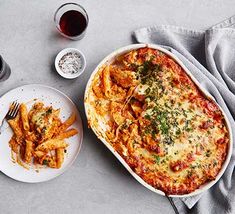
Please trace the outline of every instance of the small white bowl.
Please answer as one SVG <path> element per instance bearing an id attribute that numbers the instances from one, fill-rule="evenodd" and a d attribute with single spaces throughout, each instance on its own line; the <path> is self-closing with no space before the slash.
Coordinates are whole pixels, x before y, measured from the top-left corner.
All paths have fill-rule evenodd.
<path id="1" fill-rule="evenodd" d="M 57 54 L 57 55 L 55 59 L 55 66 L 56 70 L 60 76 L 61 76 L 67 79 L 72 79 L 76 78 L 81 75 L 84 71 L 86 66 L 86 62 L 85 57 L 83 53 L 77 49 L 73 48 L 66 48 L 62 50 Z M 77 53 L 79 56 L 80 57 L 79 60 L 80 67 L 79 67 L 77 72 L 75 73 L 67 73 L 63 72 L 61 68 L 59 66 L 59 62 L 63 56 L 67 54 L 68 53 Z"/>

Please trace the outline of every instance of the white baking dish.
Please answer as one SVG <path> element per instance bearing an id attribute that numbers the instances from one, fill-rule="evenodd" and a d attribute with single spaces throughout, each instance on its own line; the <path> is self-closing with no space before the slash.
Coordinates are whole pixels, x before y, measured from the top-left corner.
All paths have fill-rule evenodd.
<path id="1" fill-rule="evenodd" d="M 99 70 L 103 66 L 107 63 L 112 62 L 117 56 L 122 55 L 132 50 L 138 49 L 140 48 L 147 47 L 159 50 L 170 56 L 172 58 L 178 63 L 191 78 L 192 80 L 198 87 L 207 98 L 211 99 L 216 102 L 214 98 L 204 89 L 191 73 L 177 57 L 173 54 L 167 50 L 163 48 L 156 45 L 150 44 L 135 44 L 133 45 L 126 46 L 115 51 L 110 54 L 101 61 L 92 73 L 88 81 L 85 92 L 84 101 L 85 109 L 87 118 L 89 121 L 91 114 L 94 118 L 94 113 L 91 109 L 88 101 L 89 97 L 88 93 L 91 86 L 92 81 L 95 75 Z M 230 138 L 227 156 L 225 161 L 222 167 L 215 180 L 207 182 L 198 189 L 188 194 L 180 195 L 168 195 L 171 197 L 187 197 L 196 195 L 201 193 L 213 186 L 220 178 L 223 174 L 230 160 L 232 152 L 233 143 L 231 127 L 230 123 L 226 115 L 221 107 L 216 103 L 220 109 L 224 116 L 227 126 L 229 134 L 229 140 Z M 104 129 L 102 125 L 98 128 L 91 125 L 92 129 L 97 136 L 108 148 L 116 157 L 129 172 L 132 176 L 144 186 L 152 191 L 161 195 L 165 195 L 165 193 L 160 190 L 156 189 L 148 184 L 133 171 L 125 161 L 113 148 L 105 139 L 102 129 Z"/>

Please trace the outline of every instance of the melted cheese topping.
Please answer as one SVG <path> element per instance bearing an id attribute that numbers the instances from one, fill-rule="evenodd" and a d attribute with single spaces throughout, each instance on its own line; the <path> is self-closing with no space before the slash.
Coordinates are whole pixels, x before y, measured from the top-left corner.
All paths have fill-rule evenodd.
<path id="1" fill-rule="evenodd" d="M 48 139 L 53 136 L 52 135 L 58 131 L 58 127 L 61 123 L 60 119 L 58 117 L 59 110 L 55 110 L 50 107 L 44 107 L 40 102 L 40 104 L 36 104 L 32 109 L 29 114 L 30 115 L 29 120 L 32 127 L 33 125 L 33 129 L 37 131 L 38 136 L 41 136 L 41 141 L 44 140 Z"/>
<path id="2" fill-rule="evenodd" d="M 168 56 L 160 51 L 148 48 L 140 48 L 119 57 L 112 64 L 101 68 L 94 78 L 93 83 L 86 101 L 89 103 L 91 111 L 88 113 L 90 126 L 99 134 L 104 137 L 123 158 L 132 169 L 146 182 L 152 186 L 163 191 L 167 194 L 184 194 L 192 192 L 206 182 L 214 179 L 219 172 L 226 157 L 229 140 L 228 137 L 228 131 L 221 111 L 213 101 L 205 97 L 190 78 L 180 66 Z"/>
<path id="3" fill-rule="evenodd" d="M 51 122 L 45 118 L 46 112 L 46 110 L 44 109 L 40 111 L 39 111 L 32 116 L 32 123 L 33 123 L 38 127 L 41 129 L 44 127 L 45 127 L 50 124 L 51 124 Z"/>

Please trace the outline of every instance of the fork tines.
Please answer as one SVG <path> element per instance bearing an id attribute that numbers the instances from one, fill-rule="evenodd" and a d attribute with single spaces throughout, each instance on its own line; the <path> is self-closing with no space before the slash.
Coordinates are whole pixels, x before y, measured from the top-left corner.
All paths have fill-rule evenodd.
<path id="1" fill-rule="evenodd" d="M 14 101 L 10 106 L 9 111 L 7 113 L 7 117 L 9 117 L 9 119 L 15 118 L 18 113 L 20 104 L 16 101 Z"/>

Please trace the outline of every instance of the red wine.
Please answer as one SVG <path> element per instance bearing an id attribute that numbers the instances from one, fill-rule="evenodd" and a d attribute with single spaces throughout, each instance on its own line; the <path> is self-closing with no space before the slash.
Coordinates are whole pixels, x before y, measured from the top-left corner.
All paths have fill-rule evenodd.
<path id="1" fill-rule="evenodd" d="M 59 23 L 61 31 L 66 35 L 72 37 L 80 35 L 86 28 L 87 24 L 87 20 L 85 16 L 80 12 L 75 10 L 71 10 L 66 12 L 61 16 Z"/>

